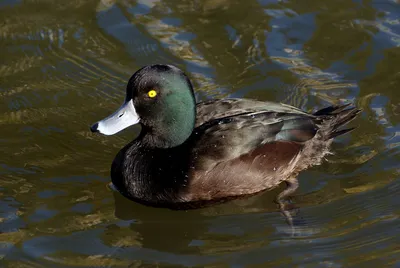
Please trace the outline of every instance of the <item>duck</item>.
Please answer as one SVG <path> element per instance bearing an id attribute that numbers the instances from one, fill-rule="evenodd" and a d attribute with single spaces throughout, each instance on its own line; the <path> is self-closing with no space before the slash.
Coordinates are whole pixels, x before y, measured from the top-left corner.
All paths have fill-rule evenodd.
<path id="1" fill-rule="evenodd" d="M 330 153 L 331 144 L 334 138 L 352 131 L 355 128 L 342 128 L 359 114 L 360 110 L 350 104 L 328 106 L 313 113 L 309 113 L 287 104 L 241 98 L 228 98 L 208 100 L 196 103 L 194 91 L 191 81 L 184 72 L 175 66 L 163 64 L 155 64 L 142 67 L 132 75 L 127 84 L 125 99 L 122 106 L 114 113 L 89 127 L 91 131 L 106 135 L 113 135 L 132 125 L 141 124 L 141 130 L 137 137 L 121 149 L 114 158 L 111 167 L 111 180 L 113 185 L 124 197 L 148 206 L 175 209 L 194 209 L 239 198 L 243 198 L 273 189 L 285 182 L 286 187 L 275 199 L 283 212 L 287 199 L 295 192 L 299 185 L 297 177 L 300 172 L 310 167 L 321 164 L 325 156 Z"/>

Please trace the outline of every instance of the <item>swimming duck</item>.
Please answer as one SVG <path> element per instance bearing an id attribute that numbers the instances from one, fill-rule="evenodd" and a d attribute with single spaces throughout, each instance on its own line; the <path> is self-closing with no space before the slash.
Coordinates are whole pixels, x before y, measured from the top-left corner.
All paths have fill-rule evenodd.
<path id="1" fill-rule="evenodd" d="M 142 68 L 132 75 L 127 85 L 125 101 L 115 113 L 91 126 L 91 131 L 108 135 L 112 135 L 132 125 L 139 123 L 142 127 L 139 136 L 119 151 L 111 165 L 111 180 L 116 189 L 127 198 L 146 205 L 176 209 L 198 208 L 206 205 L 251 195 L 274 188 L 286 181 L 287 187 L 276 199 L 283 210 L 286 198 L 298 188 L 297 174 L 301 171 L 311 166 L 320 164 L 324 156 L 328 154 L 332 139 L 353 129 L 338 129 L 354 118 L 361 111 L 346 105 L 328 107 L 311 114 L 285 104 L 244 99 L 219 99 L 196 103 L 192 84 L 186 75 L 179 69 L 170 65 L 151 65 Z"/>

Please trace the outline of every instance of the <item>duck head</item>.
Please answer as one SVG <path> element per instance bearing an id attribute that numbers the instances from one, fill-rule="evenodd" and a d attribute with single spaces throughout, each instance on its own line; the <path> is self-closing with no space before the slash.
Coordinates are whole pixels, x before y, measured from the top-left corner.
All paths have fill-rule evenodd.
<path id="1" fill-rule="evenodd" d="M 125 101 L 121 107 L 115 112 L 106 118 L 94 124 L 90 128 L 92 132 L 97 132 L 107 135 L 112 135 L 132 125 L 139 123 L 142 125 L 141 137 L 145 138 L 152 146 L 164 148 L 174 147 L 183 143 L 191 134 L 195 125 L 196 115 L 196 104 L 192 86 L 190 81 L 186 75 L 179 69 L 170 65 L 151 65 L 142 68 L 132 75 L 127 85 Z"/>

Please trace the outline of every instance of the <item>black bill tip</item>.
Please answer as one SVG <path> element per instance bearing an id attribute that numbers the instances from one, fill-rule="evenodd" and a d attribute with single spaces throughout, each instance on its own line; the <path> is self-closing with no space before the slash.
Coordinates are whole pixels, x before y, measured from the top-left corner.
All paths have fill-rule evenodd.
<path id="1" fill-rule="evenodd" d="M 97 132 L 98 132 L 98 123 L 93 124 L 90 128 L 91 132 L 94 132 L 92 133 Z"/>

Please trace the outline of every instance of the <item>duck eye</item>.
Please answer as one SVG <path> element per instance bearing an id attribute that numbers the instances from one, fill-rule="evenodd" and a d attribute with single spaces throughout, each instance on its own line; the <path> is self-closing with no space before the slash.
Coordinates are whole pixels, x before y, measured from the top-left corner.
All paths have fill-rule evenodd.
<path id="1" fill-rule="evenodd" d="M 154 98 L 157 94 L 158 93 L 154 90 L 151 90 L 147 93 L 150 98 Z"/>

